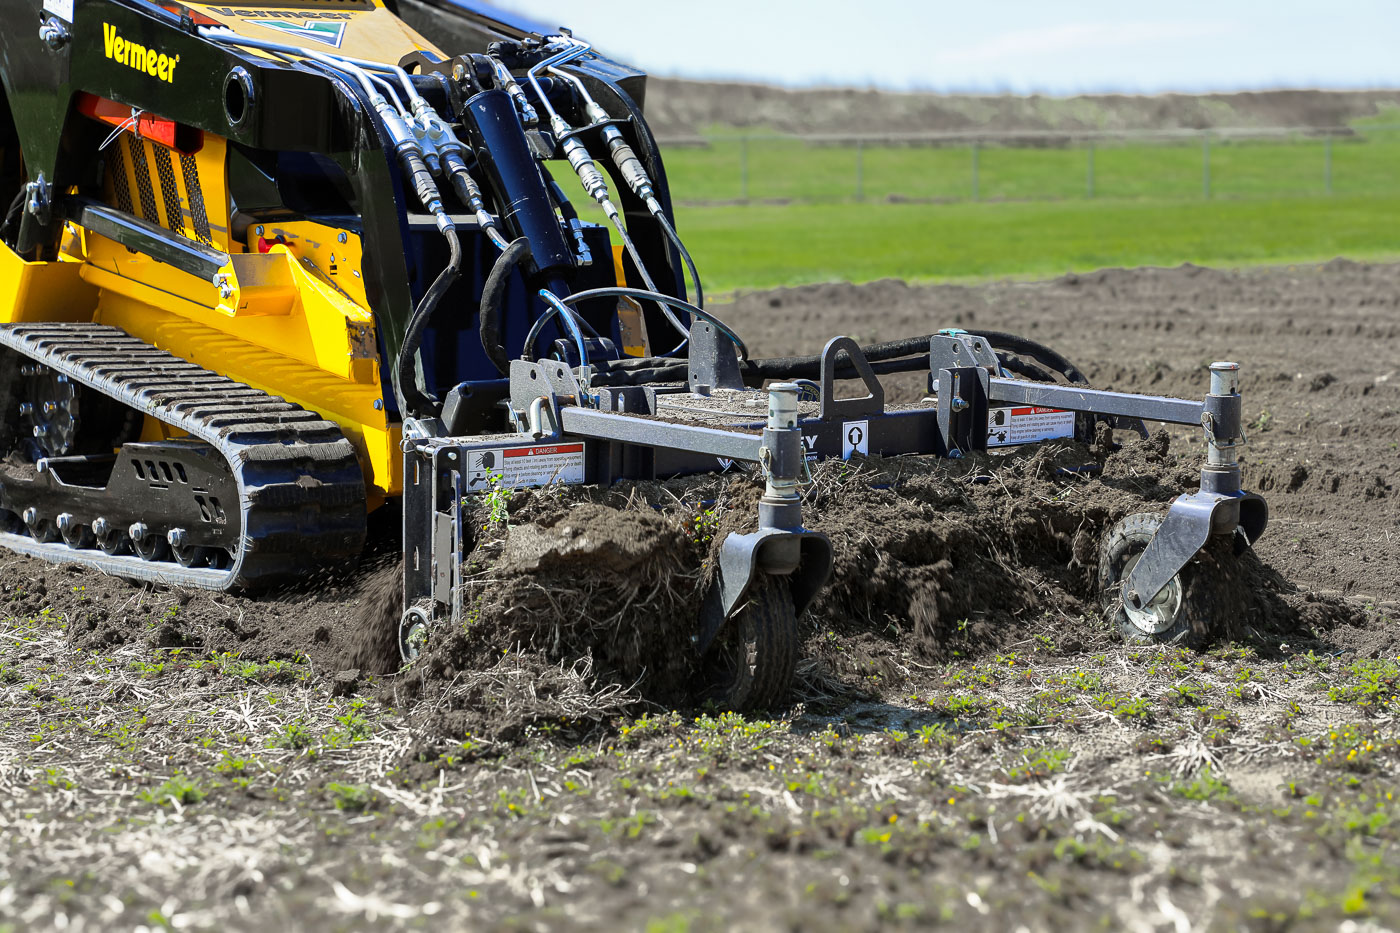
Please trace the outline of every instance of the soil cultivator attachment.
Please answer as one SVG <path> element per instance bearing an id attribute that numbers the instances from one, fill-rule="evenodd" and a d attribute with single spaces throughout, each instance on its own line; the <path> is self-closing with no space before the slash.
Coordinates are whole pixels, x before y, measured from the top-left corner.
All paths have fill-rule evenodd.
<path id="1" fill-rule="evenodd" d="M 1058 355 L 1017 338 L 1005 338 L 1003 356 L 989 337 L 954 330 L 916 339 L 922 354 L 895 357 L 889 345 L 864 349 L 847 337 L 834 338 L 813 360 L 747 361 L 739 358 L 744 344 L 718 324 L 692 328 L 692 368 L 686 384 L 605 385 L 610 366 L 571 368 L 553 359 L 511 364 L 509 413 L 520 432 L 470 437 L 445 437 L 441 423 L 413 424 L 404 444 L 406 553 L 404 654 L 413 657 L 415 638 L 442 620 L 461 621 L 459 574 L 472 538 L 462 519 L 463 496 L 484 488 L 498 469 L 512 484 L 603 483 L 725 468 L 733 460 L 758 464 L 766 483 L 753 534 L 732 534 L 724 541 L 716 581 L 706 597 L 698 649 L 708 651 L 726 625 L 738 627 L 745 650 L 718 696 L 737 705 L 777 701 L 791 678 L 796 634 L 791 629 L 831 572 L 832 553 L 826 537 L 802 527 L 800 488 L 810 461 L 859 455 L 935 454 L 947 457 L 1057 438 L 1083 437 L 1099 421 L 1139 427 L 1143 420 L 1203 427 L 1207 452 L 1198 491 L 1178 496 L 1164 518 L 1140 515 L 1123 520 L 1105 539 L 1103 586 L 1125 637 L 1137 641 L 1171 641 L 1189 631 L 1194 610 L 1182 574 L 1214 535 L 1232 536 L 1238 548 L 1249 547 L 1265 530 L 1268 510 L 1261 496 L 1241 491 L 1236 451 L 1243 443 L 1237 363 L 1212 363 L 1209 392 L 1202 401 L 1110 392 L 1007 376 L 1008 353 L 1018 351 L 1053 367 Z M 928 371 L 931 394 L 918 404 L 887 406 L 870 356 L 880 356 L 886 371 Z M 815 365 L 817 381 L 774 381 L 764 389 L 747 389 L 740 378 L 747 370 L 795 377 Z M 837 381 L 856 377 L 864 393 L 837 397 Z"/>
<path id="2" fill-rule="evenodd" d="M 1263 500 L 1242 492 L 1234 452 L 1243 441 L 1236 366 L 1216 363 L 1203 402 L 1095 391 L 1058 352 L 1010 334 L 947 331 L 865 347 L 839 336 L 814 357 L 752 359 L 741 337 L 706 308 L 700 278 L 676 226 L 663 163 L 643 115 L 646 75 L 597 55 L 586 42 L 463 0 L 435 4 L 424 37 L 379 1 L 286 0 L 276 12 L 197 2 L 1 0 L 0 68 L 0 373 L 0 545 L 138 580 L 225 590 L 282 584 L 353 563 L 364 546 L 368 513 L 401 499 L 404 569 L 400 653 L 411 660 L 438 628 L 463 621 L 462 564 L 472 544 L 463 501 L 491 489 L 655 479 L 755 464 L 765 481 L 752 532 L 724 539 L 694 639 L 716 701 L 737 706 L 779 703 L 797 663 L 797 622 L 832 572 L 831 542 L 803 525 L 801 490 L 812 460 L 919 453 L 950 457 L 1069 437 L 1091 442 L 1103 424 L 1132 428 L 1145 420 L 1203 426 L 1209 448 L 1199 491 L 1178 498 L 1164 519 L 1133 515 L 1108 536 L 1100 572 L 1128 638 L 1167 642 L 1190 628 L 1198 604 L 1191 562 L 1218 535 L 1248 547 L 1267 524 Z M 887 404 L 882 375 L 926 373 L 928 396 L 916 404 Z M 573 176 L 596 213 L 577 210 L 556 178 Z"/>

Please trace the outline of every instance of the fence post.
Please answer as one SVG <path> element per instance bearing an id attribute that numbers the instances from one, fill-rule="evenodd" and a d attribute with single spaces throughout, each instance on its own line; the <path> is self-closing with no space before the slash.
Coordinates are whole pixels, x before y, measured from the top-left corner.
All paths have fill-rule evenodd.
<path id="1" fill-rule="evenodd" d="M 1087 150 L 1087 179 L 1086 183 L 1087 191 L 1087 197 L 1091 199 L 1095 197 L 1095 148 L 1093 139 L 1089 139 Z"/>
<path id="2" fill-rule="evenodd" d="M 857 202 L 864 200 L 863 179 L 863 158 L 864 142 L 863 138 L 857 138 L 856 143 L 856 183 L 855 194 Z"/>
<path id="3" fill-rule="evenodd" d="M 748 136 L 743 134 L 740 138 L 740 159 L 741 181 L 741 200 L 747 203 L 749 200 L 749 181 Z"/>
<path id="4" fill-rule="evenodd" d="M 1333 193 L 1332 164 L 1332 135 L 1330 131 L 1325 135 L 1324 156 L 1324 173 L 1326 194 L 1330 197 Z"/>
<path id="5" fill-rule="evenodd" d="M 1210 140 L 1209 131 L 1203 131 L 1202 137 L 1203 143 L 1203 196 L 1206 200 L 1211 198 L 1211 176 L 1210 153 Z"/>
<path id="6" fill-rule="evenodd" d="M 971 150 L 971 170 L 972 200 L 977 202 L 980 198 L 979 159 L 979 141 L 973 140 Z"/>

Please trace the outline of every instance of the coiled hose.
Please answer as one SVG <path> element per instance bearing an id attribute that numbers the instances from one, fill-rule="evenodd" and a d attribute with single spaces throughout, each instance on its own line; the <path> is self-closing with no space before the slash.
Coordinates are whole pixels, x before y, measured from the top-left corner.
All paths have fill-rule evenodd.
<path id="1" fill-rule="evenodd" d="M 510 275 L 522 261 L 531 255 L 529 240 L 522 237 L 510 243 L 497 258 L 484 286 L 479 309 L 479 336 L 484 351 L 487 357 L 500 374 L 505 375 L 509 370 L 509 358 L 505 349 L 500 343 L 501 325 L 501 314 L 506 287 Z"/>
<path id="2" fill-rule="evenodd" d="M 1015 374 L 1040 381 L 1059 373 L 1072 383 L 1087 384 L 1088 380 L 1077 367 L 1057 351 L 1030 339 L 1001 332 L 981 332 L 969 335 L 984 339 L 996 350 L 1002 351 L 999 360 L 1004 367 Z M 862 351 L 876 375 L 924 371 L 928 368 L 928 351 L 931 335 L 884 342 L 863 347 Z M 599 385 L 644 384 L 648 382 L 684 381 L 688 372 L 682 362 L 653 357 L 621 360 L 610 364 L 609 371 L 594 380 Z M 821 356 L 806 356 L 748 360 L 740 364 L 745 384 L 754 387 L 771 380 L 816 379 L 820 377 Z M 835 377 L 839 379 L 853 378 L 858 374 L 850 361 L 843 356 L 838 358 Z M 1005 353 L 1028 357 L 1038 365 L 1021 362 Z"/>

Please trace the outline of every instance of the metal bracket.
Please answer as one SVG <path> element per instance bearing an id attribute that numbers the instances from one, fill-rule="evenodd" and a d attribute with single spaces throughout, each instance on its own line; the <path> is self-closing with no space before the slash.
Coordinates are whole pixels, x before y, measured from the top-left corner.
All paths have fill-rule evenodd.
<path id="1" fill-rule="evenodd" d="M 26 185 L 25 206 L 26 211 L 42 226 L 46 226 L 52 221 L 51 187 L 41 172 L 36 180 Z"/>
<path id="2" fill-rule="evenodd" d="M 517 419 L 517 427 L 523 430 L 523 424 L 520 420 L 539 399 L 543 398 L 555 425 L 560 425 L 560 402 L 565 401 L 580 406 L 589 405 L 586 393 L 567 364 L 548 360 L 533 362 L 515 360 L 510 363 L 509 379 L 510 387 L 510 405 Z"/>
<path id="3" fill-rule="evenodd" d="M 980 367 L 986 369 L 990 375 L 999 375 L 1000 364 L 991 346 L 982 338 L 960 331 L 944 331 L 930 337 L 930 371 L 966 367 Z"/>
<path id="4" fill-rule="evenodd" d="M 938 426 L 947 453 L 952 457 L 964 452 L 985 450 L 987 446 L 988 390 L 989 373 L 982 366 L 966 367 L 945 368 L 938 370 L 936 385 Z"/>
<path id="5" fill-rule="evenodd" d="M 41 22 L 39 30 L 39 37 L 50 50 L 57 52 L 67 45 L 71 37 L 67 28 L 57 16 L 46 16 Z"/>
<path id="6" fill-rule="evenodd" d="M 828 341 L 821 354 L 820 373 L 820 416 L 822 420 L 850 420 L 873 414 L 881 414 L 884 410 L 884 389 L 858 344 L 851 337 L 839 336 Z M 867 392 L 864 396 L 836 398 L 834 388 L 839 353 L 844 352 L 860 379 L 864 382 Z"/>
<path id="7" fill-rule="evenodd" d="M 1267 525 L 1267 506 L 1262 497 L 1251 493 L 1224 494 L 1204 492 L 1180 495 L 1172 504 L 1166 517 L 1123 584 L 1123 600 L 1138 607 L 1147 605 L 1202 549 L 1213 534 L 1232 534 L 1237 527 L 1242 530 L 1250 547 L 1262 536 Z"/>
<path id="8" fill-rule="evenodd" d="M 750 534 L 729 534 L 722 545 L 717 576 L 706 595 L 701 611 L 698 648 L 701 653 L 706 651 L 748 593 L 766 550 L 782 548 L 795 539 L 800 548 L 800 557 L 797 567 L 788 576 L 795 614 L 799 618 L 829 578 L 833 560 L 831 543 L 824 534 L 805 530 L 796 531 L 774 528 L 762 528 Z"/>
<path id="9" fill-rule="evenodd" d="M 723 335 L 711 323 L 693 319 L 690 329 L 689 368 L 689 391 L 705 394 L 712 389 L 743 389 L 744 385 L 738 361 L 737 349 L 732 341 Z"/>

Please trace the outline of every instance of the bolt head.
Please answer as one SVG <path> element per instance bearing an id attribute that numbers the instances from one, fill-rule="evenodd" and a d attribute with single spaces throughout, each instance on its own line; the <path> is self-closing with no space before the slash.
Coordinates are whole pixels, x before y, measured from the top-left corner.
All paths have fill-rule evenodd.
<path id="1" fill-rule="evenodd" d="M 173 528 L 167 534 L 167 540 L 170 545 L 175 548 L 180 548 L 185 544 L 187 536 L 185 529 L 181 528 Z"/>
<path id="2" fill-rule="evenodd" d="M 139 541 L 146 537 L 149 529 L 143 522 L 137 522 L 130 525 L 128 531 L 129 536 L 133 539 Z"/>
<path id="3" fill-rule="evenodd" d="M 97 517 L 92 524 L 92 529 L 95 535 L 100 536 L 106 535 L 109 529 L 109 525 L 107 521 L 104 517 Z"/>
<path id="4" fill-rule="evenodd" d="M 337 237 L 337 239 L 340 244 L 344 244 L 348 242 L 348 235 L 344 232 L 340 232 Z"/>
<path id="5" fill-rule="evenodd" d="M 265 232 L 265 228 L 261 225 L 260 225 L 255 228 L 255 232 L 257 236 L 263 236 Z"/>
<path id="6" fill-rule="evenodd" d="M 73 517 L 71 513 L 64 513 L 57 515 L 56 524 L 61 531 L 66 530 L 73 524 Z"/>
<path id="7" fill-rule="evenodd" d="M 47 425 L 40 424 L 33 427 L 32 432 L 34 437 L 44 437 L 48 434 L 48 429 Z"/>
<path id="8" fill-rule="evenodd" d="M 23 512 L 21 517 L 26 525 L 33 525 L 37 523 L 38 517 L 38 513 L 36 507 L 28 507 Z"/>
<path id="9" fill-rule="evenodd" d="M 20 416 L 29 416 L 33 414 L 34 408 L 32 403 L 25 402 L 19 404 L 18 408 Z"/>

